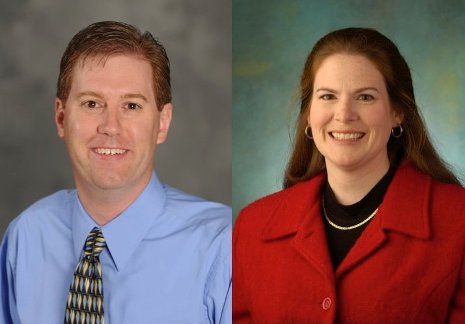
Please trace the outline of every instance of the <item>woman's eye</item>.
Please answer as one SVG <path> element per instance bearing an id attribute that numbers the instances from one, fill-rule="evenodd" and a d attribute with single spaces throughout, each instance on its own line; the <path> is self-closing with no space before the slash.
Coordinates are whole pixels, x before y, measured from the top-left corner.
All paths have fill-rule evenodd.
<path id="1" fill-rule="evenodd" d="M 128 109 L 133 110 L 139 109 L 142 107 L 138 104 L 134 103 L 128 103 L 127 106 Z"/>
<path id="2" fill-rule="evenodd" d="M 326 101 L 335 99 L 335 96 L 332 94 L 324 94 L 320 96 L 320 99 Z"/>
<path id="3" fill-rule="evenodd" d="M 365 101 L 370 101 L 374 100 L 374 97 L 372 95 L 366 94 L 361 94 L 360 96 L 359 94 L 358 100 Z"/>

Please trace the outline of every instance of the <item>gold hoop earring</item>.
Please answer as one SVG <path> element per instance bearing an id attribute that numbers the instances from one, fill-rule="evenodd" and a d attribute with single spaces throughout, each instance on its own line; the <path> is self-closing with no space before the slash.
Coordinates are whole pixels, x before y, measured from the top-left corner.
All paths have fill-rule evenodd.
<path id="1" fill-rule="evenodd" d="M 395 127 L 391 129 L 391 133 L 394 138 L 399 138 L 401 137 L 403 133 L 403 129 L 401 125 L 400 123 L 398 127 Z"/>
<path id="2" fill-rule="evenodd" d="M 304 133 L 307 138 L 307 139 L 312 140 L 313 140 L 313 137 L 312 136 L 308 134 L 308 130 L 310 129 L 311 130 L 310 126 L 308 125 L 307 125 L 304 131 Z"/>

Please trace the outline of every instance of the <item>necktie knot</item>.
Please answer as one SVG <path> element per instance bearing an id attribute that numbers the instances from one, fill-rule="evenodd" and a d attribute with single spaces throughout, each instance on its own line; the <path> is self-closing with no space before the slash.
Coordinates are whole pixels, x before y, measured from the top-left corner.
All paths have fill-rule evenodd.
<path id="1" fill-rule="evenodd" d="M 84 252 L 86 256 L 91 256 L 98 257 L 106 245 L 101 229 L 97 227 L 94 227 L 87 237 L 84 249 Z"/>

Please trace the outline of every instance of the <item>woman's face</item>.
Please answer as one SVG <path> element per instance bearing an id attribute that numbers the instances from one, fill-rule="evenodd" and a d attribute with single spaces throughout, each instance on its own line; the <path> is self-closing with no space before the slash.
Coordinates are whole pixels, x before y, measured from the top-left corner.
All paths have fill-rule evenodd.
<path id="1" fill-rule="evenodd" d="M 401 119 L 392 109 L 383 76 L 369 59 L 361 55 L 335 54 L 325 59 L 316 72 L 308 122 L 311 127 L 314 141 L 318 149 L 325 158 L 328 171 L 335 168 L 344 170 L 373 171 L 373 168 L 386 168 L 389 164 L 387 152 L 387 145 L 392 129 L 400 124 Z"/>

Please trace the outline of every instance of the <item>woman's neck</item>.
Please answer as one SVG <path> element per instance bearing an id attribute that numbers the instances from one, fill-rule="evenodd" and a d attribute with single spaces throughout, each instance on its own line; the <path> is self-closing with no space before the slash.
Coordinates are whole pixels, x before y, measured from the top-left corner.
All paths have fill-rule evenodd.
<path id="1" fill-rule="evenodd" d="M 389 161 L 385 161 L 387 162 L 371 168 L 367 168 L 352 170 L 348 170 L 336 167 L 327 166 L 328 182 L 338 202 L 343 205 L 351 205 L 359 201 L 368 194 L 373 187 L 378 183 L 389 170 Z"/>

